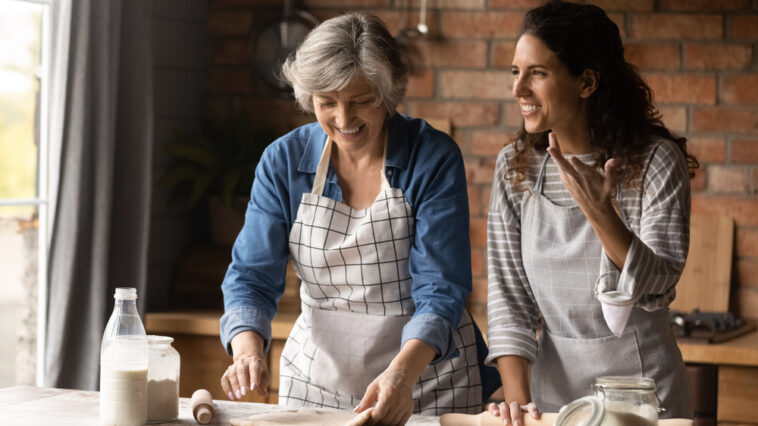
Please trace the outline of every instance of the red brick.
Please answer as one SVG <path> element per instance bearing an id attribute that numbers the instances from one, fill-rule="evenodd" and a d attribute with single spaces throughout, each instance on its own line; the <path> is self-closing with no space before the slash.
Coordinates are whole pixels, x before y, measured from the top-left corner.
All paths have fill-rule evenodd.
<path id="1" fill-rule="evenodd" d="M 410 76 L 406 96 L 409 97 L 431 97 L 434 93 L 434 71 L 430 70 L 417 70 Z"/>
<path id="2" fill-rule="evenodd" d="M 701 165 L 700 168 L 696 169 L 694 178 L 692 178 L 690 182 L 691 190 L 692 193 L 698 192 L 705 191 L 706 187 L 707 177 L 707 169 Z"/>
<path id="3" fill-rule="evenodd" d="M 748 258 L 746 259 L 739 259 L 735 261 L 736 271 L 734 271 L 735 277 L 740 289 L 749 288 L 754 290 L 758 290 L 758 260 L 754 258 Z"/>
<path id="4" fill-rule="evenodd" d="M 510 135 L 500 131 L 479 130 L 472 132 L 471 139 L 471 153 L 475 155 L 495 156 L 502 150 L 508 141 Z"/>
<path id="5" fill-rule="evenodd" d="M 737 298 L 736 302 L 737 308 L 737 315 L 743 318 L 758 319 L 758 284 L 753 283 L 753 286 L 740 286 L 737 290 Z"/>
<path id="6" fill-rule="evenodd" d="M 479 183 L 484 184 L 491 184 L 495 168 L 495 158 L 489 159 L 468 159 L 464 160 L 466 172 L 467 182 L 471 184 Z"/>
<path id="7" fill-rule="evenodd" d="M 661 11 L 725 11 L 750 10 L 750 0 L 661 0 L 659 7 Z"/>
<path id="8" fill-rule="evenodd" d="M 723 77 L 720 95 L 722 101 L 726 104 L 751 105 L 758 105 L 758 74 L 751 74 L 749 75 L 728 75 Z"/>
<path id="9" fill-rule="evenodd" d="M 692 197 L 692 210 L 694 213 L 717 214 L 733 217 L 738 226 L 758 226 L 758 199 L 753 198 L 728 196 L 711 196 L 699 195 Z"/>
<path id="10" fill-rule="evenodd" d="M 670 130 L 678 134 L 682 134 L 686 132 L 687 128 L 687 114 L 686 107 L 660 107 L 658 109 L 662 116 L 662 120 L 665 126 Z"/>
<path id="11" fill-rule="evenodd" d="M 758 229 L 747 229 L 738 227 L 735 232 L 736 248 L 736 255 L 740 257 L 754 257 L 758 258 Z"/>
<path id="12" fill-rule="evenodd" d="M 506 102 L 505 105 L 505 124 L 510 127 L 517 128 L 521 128 L 523 121 L 520 105 L 516 102 Z"/>
<path id="13" fill-rule="evenodd" d="M 215 8 L 245 7 L 249 7 L 253 6 L 257 7 L 266 6 L 281 6 L 281 0 L 212 0 L 212 7 Z"/>
<path id="14" fill-rule="evenodd" d="M 692 122 L 691 127 L 693 131 L 714 132 L 755 133 L 758 128 L 758 111 L 735 108 L 705 107 L 695 108 L 692 114 Z"/>
<path id="15" fill-rule="evenodd" d="M 754 195 L 758 194 L 758 168 L 754 169 L 753 168 L 752 177 L 752 181 L 751 194 Z"/>
<path id="16" fill-rule="evenodd" d="M 476 217 L 480 215 L 481 211 L 481 188 L 477 185 L 468 185 L 467 190 L 469 206 L 469 212 L 471 217 Z"/>
<path id="17" fill-rule="evenodd" d="M 515 48 L 515 42 L 511 41 L 505 41 L 501 42 L 494 42 L 493 56 L 492 61 L 493 66 L 497 68 L 506 68 L 510 69 L 513 59 Z"/>
<path id="18" fill-rule="evenodd" d="M 487 234 L 487 222 L 486 218 L 471 218 L 470 223 L 470 228 L 471 244 L 472 248 L 486 248 Z"/>
<path id="19" fill-rule="evenodd" d="M 626 19 L 624 13 L 616 12 L 609 12 L 607 14 L 610 20 L 614 22 L 618 28 L 623 40 L 627 36 Z"/>
<path id="20" fill-rule="evenodd" d="M 433 7 L 435 9 L 484 9 L 485 5 L 485 0 L 434 0 L 428 3 L 428 7 Z M 421 0 L 412 0 L 403 2 L 405 7 L 418 8 L 420 5 Z"/>
<path id="21" fill-rule="evenodd" d="M 487 66 L 487 42 L 479 40 L 420 40 L 413 43 L 413 48 L 419 52 L 421 63 L 426 66 L 433 67 L 446 67 L 450 66 L 458 68 L 482 68 Z"/>
<path id="22" fill-rule="evenodd" d="M 251 55 L 250 48 L 250 41 L 246 38 L 244 39 L 221 39 L 213 42 L 212 52 L 212 62 L 219 64 L 249 64 Z"/>
<path id="23" fill-rule="evenodd" d="M 745 167 L 737 166 L 711 165 L 708 168 L 708 190 L 711 192 L 739 194 L 748 192 L 748 169 Z"/>
<path id="24" fill-rule="evenodd" d="M 471 250 L 471 256 L 472 276 L 475 278 L 482 277 L 486 277 L 486 249 L 477 248 Z"/>
<path id="25" fill-rule="evenodd" d="M 504 71 L 442 71 L 440 75 L 441 97 L 446 98 L 485 99 L 499 99 L 503 100 L 510 97 L 512 80 L 510 72 Z"/>
<path id="26" fill-rule="evenodd" d="M 654 7 L 654 0 L 590 0 L 587 2 L 600 7 L 606 11 L 652 11 Z"/>
<path id="27" fill-rule="evenodd" d="M 489 9 L 503 9 L 526 10 L 531 9 L 540 6 L 546 2 L 543 0 L 490 0 L 489 5 Z"/>
<path id="28" fill-rule="evenodd" d="M 628 62 L 635 65 L 641 70 L 670 70 L 677 69 L 681 66 L 680 55 L 681 57 L 679 44 L 653 43 L 627 43 L 625 46 L 625 57 Z"/>
<path id="29" fill-rule="evenodd" d="M 470 102 L 412 102 L 410 109 L 415 116 L 426 118 L 449 118 L 454 127 L 463 126 L 495 125 L 499 124 L 500 114 L 499 104 L 495 102 L 482 103 Z"/>
<path id="30" fill-rule="evenodd" d="M 304 8 L 333 7 L 343 7 L 352 9 L 357 8 L 379 6 L 385 7 L 391 5 L 392 0 L 304 0 L 302 3 Z"/>
<path id="31" fill-rule="evenodd" d="M 716 137 L 712 138 L 702 137 L 694 137 L 692 138 L 688 138 L 687 145 L 688 152 L 689 152 L 695 156 L 701 164 L 708 163 L 722 163 L 726 161 L 726 143 L 724 139 Z"/>
<path id="32" fill-rule="evenodd" d="M 485 12 L 443 12 L 441 15 L 441 30 L 442 36 L 451 37 L 515 38 L 522 19 L 522 13 L 512 12 L 487 11 Z"/>
<path id="33" fill-rule="evenodd" d="M 752 58 L 752 50 L 750 46 L 746 45 L 718 43 L 720 44 L 688 44 L 685 49 L 685 67 L 688 69 L 712 69 L 716 70 L 737 69 L 744 69 L 750 65 Z"/>
<path id="34" fill-rule="evenodd" d="M 758 164 L 758 139 L 754 139 L 750 140 L 732 140 L 730 146 L 730 161 L 737 163 L 751 163 Z"/>
<path id="35" fill-rule="evenodd" d="M 244 94 L 249 92 L 251 80 L 252 76 L 250 70 L 246 68 L 222 68 L 216 67 L 209 70 L 209 89 L 211 93 L 216 94 L 222 93 L 235 94 Z"/>
<path id="36" fill-rule="evenodd" d="M 252 28 L 253 20 L 253 13 L 248 10 L 214 10 L 210 10 L 210 15 L 208 19 L 208 31 L 210 35 L 232 35 L 249 36 Z"/>
<path id="37" fill-rule="evenodd" d="M 715 76 L 692 75 L 686 74 L 645 74 L 643 77 L 653 91 L 655 102 L 676 103 L 713 104 L 716 102 L 716 80 Z"/>
<path id="38" fill-rule="evenodd" d="M 473 280 L 472 285 L 472 292 L 469 297 L 469 302 L 472 308 L 473 313 L 477 313 L 481 315 L 483 312 L 486 316 L 487 287 L 488 282 L 486 277 L 482 278 L 477 278 Z"/>
<path id="39" fill-rule="evenodd" d="M 730 16 L 731 24 L 730 38 L 739 39 L 758 39 L 758 15 L 735 15 L 737 16 Z"/>
<path id="40" fill-rule="evenodd" d="M 723 17 L 719 15 L 707 14 L 633 14 L 631 18 L 630 36 L 636 39 L 671 39 L 675 40 L 688 39 L 694 40 L 709 39 L 719 39 L 723 37 Z"/>

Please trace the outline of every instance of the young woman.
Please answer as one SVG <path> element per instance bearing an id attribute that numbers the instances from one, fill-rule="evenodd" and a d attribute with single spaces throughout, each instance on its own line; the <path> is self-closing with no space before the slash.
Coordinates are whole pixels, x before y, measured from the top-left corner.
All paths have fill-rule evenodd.
<path id="1" fill-rule="evenodd" d="M 690 204 L 689 169 L 697 167 L 695 159 L 686 153 L 685 139 L 674 136 L 662 124 L 653 104 L 651 91 L 624 57 L 618 27 L 597 6 L 551 1 L 526 13 L 512 60 L 513 94 L 521 106 L 523 127 L 512 144 L 505 147 L 498 156 L 488 219 L 489 296 L 488 301 L 488 362 L 497 363 L 504 385 L 505 403 L 488 409 L 512 422 L 521 421 L 525 410 L 535 417 L 541 412 L 553 412 L 574 399 L 589 394 L 596 377 L 607 375 L 632 375 L 654 378 L 664 411 L 661 417 L 692 417 L 685 366 L 669 326 L 668 309 L 688 253 Z M 541 336 L 535 336 L 541 323 Z"/>

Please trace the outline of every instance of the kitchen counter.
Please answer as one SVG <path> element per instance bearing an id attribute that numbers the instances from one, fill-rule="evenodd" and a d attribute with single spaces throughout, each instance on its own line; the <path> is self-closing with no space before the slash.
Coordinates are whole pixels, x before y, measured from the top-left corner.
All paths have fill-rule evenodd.
<path id="1" fill-rule="evenodd" d="M 0 389 L 0 424 L 5 426 L 22 425 L 71 425 L 82 426 L 99 424 L 99 392 L 44 388 L 25 386 L 18 386 Z M 232 418 L 241 418 L 283 408 L 270 404 L 214 400 L 215 410 L 214 418 L 210 425 L 228 425 Z M 165 425 L 198 425 L 191 415 L 190 398 L 180 398 L 179 419 Z M 426 426 L 439 425 L 438 417 L 421 416 L 413 415 L 407 424 L 411 426 Z"/>

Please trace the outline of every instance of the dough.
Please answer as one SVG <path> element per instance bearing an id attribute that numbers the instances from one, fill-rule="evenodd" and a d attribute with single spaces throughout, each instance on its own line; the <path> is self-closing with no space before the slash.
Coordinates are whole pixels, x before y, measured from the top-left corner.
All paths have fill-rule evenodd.
<path id="1" fill-rule="evenodd" d="M 325 425 L 346 426 L 360 426 L 365 424 L 371 415 L 373 408 L 368 409 L 359 414 L 355 414 L 343 411 L 335 411 L 319 409 L 305 408 L 304 409 L 275 411 L 251 416 L 245 419 L 231 419 L 232 426 L 277 426 L 282 425 L 305 426 L 321 426 Z"/>

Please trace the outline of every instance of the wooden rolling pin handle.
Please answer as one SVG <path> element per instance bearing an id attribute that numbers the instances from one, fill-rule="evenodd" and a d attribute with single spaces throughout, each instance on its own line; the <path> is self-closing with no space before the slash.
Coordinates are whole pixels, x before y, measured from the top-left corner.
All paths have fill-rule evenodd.
<path id="1" fill-rule="evenodd" d="M 198 423 L 203 424 L 208 424 L 212 419 L 214 412 L 212 396 L 206 389 L 198 389 L 193 394 L 191 398 L 191 404 L 193 416 Z"/>

